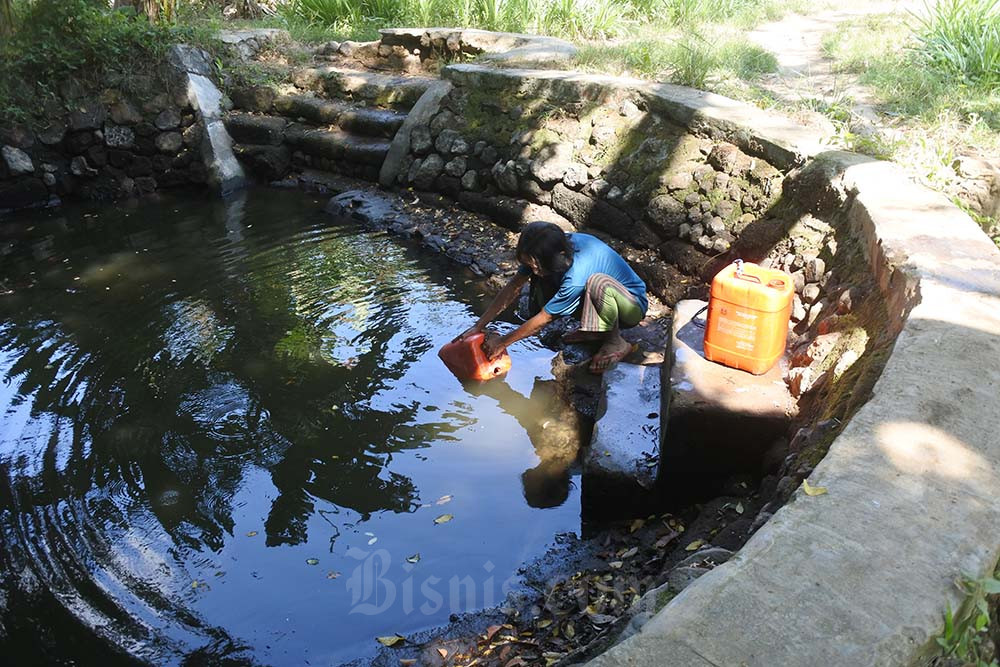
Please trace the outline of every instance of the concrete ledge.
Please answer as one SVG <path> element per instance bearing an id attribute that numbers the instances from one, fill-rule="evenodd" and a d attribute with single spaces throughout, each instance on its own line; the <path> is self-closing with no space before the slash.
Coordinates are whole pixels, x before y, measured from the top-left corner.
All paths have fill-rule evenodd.
<path id="1" fill-rule="evenodd" d="M 875 387 L 873 398 L 855 415 L 810 477 L 810 484 L 828 488 L 827 495 L 809 497 L 799 490 L 731 561 L 700 578 L 644 626 L 641 632 L 592 661 L 591 665 L 859 665 L 911 665 L 927 654 L 942 628 L 944 607 L 961 603 L 954 581 L 961 573 L 980 577 L 994 571 L 1000 552 L 996 530 L 1000 517 L 1000 362 L 1000 252 L 968 217 L 939 195 L 912 184 L 894 164 L 862 161 L 848 153 L 819 156 L 835 167 L 832 185 L 848 193 L 846 217 L 866 246 L 871 264 L 891 311 L 889 326 L 899 330 L 895 349 Z"/>
<path id="2" fill-rule="evenodd" d="M 542 93 L 547 92 L 582 100 L 599 100 L 609 97 L 611 92 L 623 90 L 634 91 L 644 99 L 649 109 L 696 133 L 733 143 L 749 154 L 760 157 L 784 171 L 799 165 L 828 148 L 823 137 L 785 117 L 715 94 L 669 84 L 653 83 L 632 78 L 564 71 L 521 69 L 502 69 L 470 64 L 457 64 L 444 67 L 441 77 L 465 85 L 472 85 L 491 80 L 521 87 L 526 92 Z"/>
<path id="3" fill-rule="evenodd" d="M 563 62 L 574 59 L 578 50 L 572 43 L 556 38 L 545 36 L 470 29 L 437 27 L 433 28 L 397 28 L 380 30 L 382 44 L 391 45 L 402 45 L 419 44 L 425 48 L 445 48 L 454 52 L 482 54 L 484 59 L 500 64 L 515 65 L 522 63 L 542 64 Z"/>

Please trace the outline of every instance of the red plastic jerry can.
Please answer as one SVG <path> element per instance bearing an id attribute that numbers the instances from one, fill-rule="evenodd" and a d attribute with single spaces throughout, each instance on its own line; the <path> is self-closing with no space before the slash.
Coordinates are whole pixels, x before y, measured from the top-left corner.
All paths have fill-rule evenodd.
<path id="1" fill-rule="evenodd" d="M 472 380 L 485 381 L 504 375 L 511 367 L 511 359 L 507 352 L 492 360 L 487 359 L 482 347 L 485 337 L 484 333 L 478 333 L 461 340 L 448 343 L 439 350 L 438 355 L 452 373 L 461 380 Z"/>

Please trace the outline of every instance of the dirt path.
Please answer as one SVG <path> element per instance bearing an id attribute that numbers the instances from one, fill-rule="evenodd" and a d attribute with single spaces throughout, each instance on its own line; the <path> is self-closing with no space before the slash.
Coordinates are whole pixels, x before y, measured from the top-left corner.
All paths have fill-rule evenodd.
<path id="1" fill-rule="evenodd" d="M 779 71 L 763 79 L 760 86 L 782 101 L 797 103 L 813 99 L 820 99 L 828 103 L 851 98 L 856 115 L 878 126 L 878 115 L 875 111 L 870 91 L 856 81 L 858 76 L 834 72 L 832 61 L 823 54 L 822 39 L 844 22 L 864 16 L 917 10 L 922 4 L 916 0 L 889 0 L 880 2 L 846 3 L 845 7 L 810 15 L 791 14 L 779 21 L 763 25 L 748 34 L 749 39 L 777 56 Z"/>
<path id="2" fill-rule="evenodd" d="M 872 90 L 859 83 L 857 74 L 835 72 L 833 61 L 823 53 L 823 38 L 845 22 L 867 16 L 893 13 L 920 12 L 924 5 L 923 0 L 844 0 L 838 8 L 809 15 L 791 14 L 779 21 L 762 25 L 747 35 L 750 40 L 775 55 L 779 68 L 777 72 L 760 80 L 757 85 L 777 99 L 799 109 L 798 120 L 831 132 L 833 128 L 825 116 L 809 109 L 808 101 L 819 100 L 828 104 L 849 104 L 854 115 L 851 132 L 877 133 L 896 141 L 908 141 L 908 127 L 897 119 L 878 114 Z M 995 221 L 990 232 L 1000 244 L 1000 155 L 983 155 L 974 147 L 965 147 L 952 166 L 954 172 L 945 182 L 929 183 L 918 173 L 912 173 L 915 179 L 959 199 L 979 215 Z"/>

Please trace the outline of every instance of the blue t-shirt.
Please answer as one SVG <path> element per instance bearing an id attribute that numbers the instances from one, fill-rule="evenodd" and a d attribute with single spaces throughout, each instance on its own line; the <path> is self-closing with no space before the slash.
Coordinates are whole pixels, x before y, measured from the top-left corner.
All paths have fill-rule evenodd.
<path id="1" fill-rule="evenodd" d="M 565 273 L 556 293 L 544 307 L 545 311 L 555 317 L 572 315 L 579 309 L 588 278 L 597 273 L 606 274 L 621 283 L 637 301 L 644 313 L 648 307 L 645 284 L 620 255 L 599 239 L 591 235 L 580 233 L 569 233 L 569 238 L 574 250 L 573 263 L 569 270 Z M 532 271 L 523 265 L 520 269 L 521 275 L 530 275 Z"/>

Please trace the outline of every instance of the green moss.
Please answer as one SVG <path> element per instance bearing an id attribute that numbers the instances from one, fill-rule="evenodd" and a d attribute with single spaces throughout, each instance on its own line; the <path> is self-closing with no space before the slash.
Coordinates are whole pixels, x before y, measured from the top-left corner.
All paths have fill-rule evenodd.
<path id="1" fill-rule="evenodd" d="M 676 597 L 676 593 L 669 590 L 663 590 L 657 594 L 655 602 L 655 612 L 657 612 L 664 608 L 670 601 Z"/>
<path id="2" fill-rule="evenodd" d="M 545 147 L 557 144 L 562 143 L 563 139 L 559 134 L 547 128 L 543 127 L 534 131 L 530 145 L 532 151 L 538 151 Z"/>

